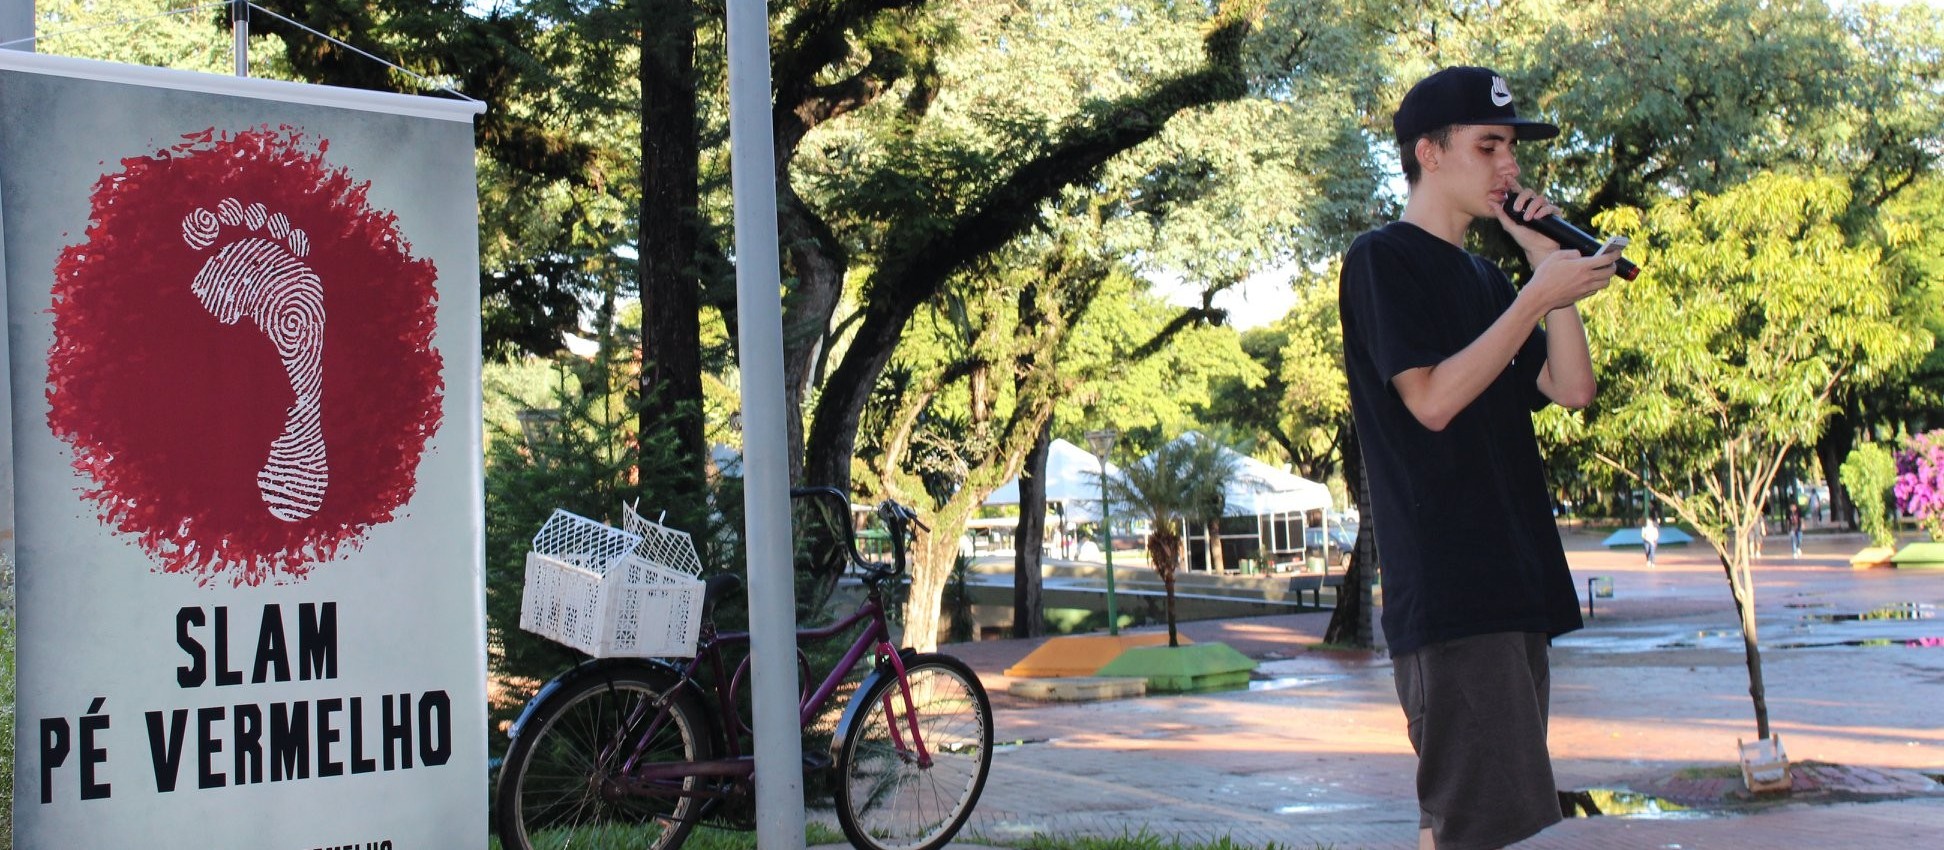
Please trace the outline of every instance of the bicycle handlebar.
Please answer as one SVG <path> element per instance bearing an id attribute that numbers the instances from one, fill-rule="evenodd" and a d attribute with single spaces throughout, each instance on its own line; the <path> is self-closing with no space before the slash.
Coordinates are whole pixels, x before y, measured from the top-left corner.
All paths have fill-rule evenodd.
<path id="1" fill-rule="evenodd" d="M 875 510 L 887 526 L 892 546 L 892 563 L 888 565 L 866 560 L 857 550 L 855 529 L 847 522 L 842 536 L 846 549 L 845 554 L 854 565 L 870 573 L 883 577 L 891 577 L 905 572 L 907 561 L 907 537 L 912 526 L 929 532 L 929 527 L 919 521 L 917 512 L 908 506 L 886 499 L 878 504 Z M 846 494 L 837 488 L 828 486 L 791 488 L 790 498 L 810 498 L 828 500 L 845 518 L 850 515 L 851 504 Z"/>

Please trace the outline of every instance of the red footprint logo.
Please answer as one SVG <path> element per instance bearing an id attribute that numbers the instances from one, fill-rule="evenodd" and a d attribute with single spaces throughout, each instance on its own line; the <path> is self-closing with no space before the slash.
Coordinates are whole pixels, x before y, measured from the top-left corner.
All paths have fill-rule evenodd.
<path id="1" fill-rule="evenodd" d="M 162 571 L 249 585 L 298 581 L 348 547 L 357 549 L 372 526 L 392 520 L 415 492 L 418 461 L 440 422 L 443 362 L 434 347 L 437 269 L 413 255 L 392 214 L 369 206 L 369 187 L 324 160 L 328 144 L 286 128 L 196 133 L 175 146 L 124 161 L 96 184 L 85 241 L 62 252 L 53 289 L 54 343 L 49 353 L 50 427 L 73 448 L 74 467 L 90 481 L 82 490 L 104 524 L 133 538 Z"/>

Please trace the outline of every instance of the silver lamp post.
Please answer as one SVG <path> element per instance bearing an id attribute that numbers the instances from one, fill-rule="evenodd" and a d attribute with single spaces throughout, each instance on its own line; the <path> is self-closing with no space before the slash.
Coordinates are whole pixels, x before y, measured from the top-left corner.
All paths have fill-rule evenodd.
<path id="1" fill-rule="evenodd" d="M 1106 601 L 1109 636 L 1118 636 L 1118 619 L 1115 595 L 1115 579 L 1112 555 L 1111 512 L 1109 504 L 1105 466 L 1119 434 L 1114 428 L 1087 431 L 1085 437 L 1093 454 L 1100 460 L 1102 549 L 1105 561 L 1106 577 Z"/>

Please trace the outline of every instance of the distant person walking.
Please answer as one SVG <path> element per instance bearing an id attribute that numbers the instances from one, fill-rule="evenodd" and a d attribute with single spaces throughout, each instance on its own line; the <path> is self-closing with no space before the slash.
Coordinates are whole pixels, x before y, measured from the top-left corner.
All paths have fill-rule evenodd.
<path id="1" fill-rule="evenodd" d="M 1803 515 L 1799 505 L 1792 503 L 1789 508 L 1789 513 L 1787 521 L 1787 525 L 1791 541 L 1792 560 L 1800 557 L 1803 528 Z"/>
<path id="2" fill-rule="evenodd" d="M 1584 408 L 1597 391 L 1585 331 L 1575 304 L 1607 286 L 1614 272 L 1613 257 L 1584 257 L 1521 223 L 1558 212 L 1552 203 L 1518 183 L 1517 143 L 1556 137 L 1558 127 L 1518 117 L 1506 80 L 1487 68 L 1445 68 L 1414 85 L 1392 119 L 1409 194 L 1400 220 L 1359 236 L 1343 258 L 1339 295 L 1345 369 L 1366 471 L 1372 519 L 1383 558 L 1383 626 L 1417 767 L 1420 848 L 1498 848 L 1527 838 L 1562 819 L 1545 732 L 1550 689 L 1549 638 L 1582 627 L 1578 599 L 1556 527 L 1531 415 L 1546 402 Z M 1465 250 L 1466 232 L 1483 219 L 1517 242 L 1534 272 L 1521 289 L 1495 263 Z"/>
<path id="3" fill-rule="evenodd" d="M 1648 516 L 1644 521 L 1641 533 L 1647 564 L 1650 568 L 1655 566 L 1655 559 L 1657 547 L 1660 539 L 1660 526 L 1652 516 Z"/>

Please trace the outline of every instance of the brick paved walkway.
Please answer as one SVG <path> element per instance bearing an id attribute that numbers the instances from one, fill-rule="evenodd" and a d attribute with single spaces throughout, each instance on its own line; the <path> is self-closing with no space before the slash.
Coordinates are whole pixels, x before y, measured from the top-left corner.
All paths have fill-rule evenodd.
<path id="1" fill-rule="evenodd" d="M 1944 620 L 1921 618 L 1944 603 L 1944 571 L 1851 571 L 1844 559 L 1862 544 L 1857 537 L 1812 537 L 1800 561 L 1774 539 L 1756 577 L 1769 709 L 1806 792 L 1786 801 L 1743 801 L 1725 771 L 1734 764 L 1736 739 L 1755 737 L 1743 656 L 1725 581 L 1711 551 L 1701 546 L 1663 549 L 1658 568 L 1647 570 L 1638 552 L 1607 552 L 1590 535 L 1567 535 L 1569 557 L 1579 577 L 1612 576 L 1616 589 L 1586 630 L 1561 640 L 1555 648 L 1552 747 L 1561 788 L 1631 790 L 1704 805 L 1704 811 L 1660 818 L 1617 816 L 1572 819 L 1519 846 L 1541 848 L 1944 848 L 1944 791 L 1929 777 L 1944 774 L 1944 646 L 1911 646 L 1915 639 L 1944 634 Z M 1037 644 L 1030 641 L 996 641 L 947 647 L 977 668 L 994 694 L 1000 752 L 965 839 L 1004 845 L 1035 834 L 1110 835 L 1142 831 L 1200 842 L 1227 836 L 1244 846 L 1342 850 L 1415 847 L 1414 763 L 1392 692 L 1389 662 L 1378 652 L 1310 651 L 1328 622 L 1326 614 L 1184 624 L 1183 631 L 1196 641 L 1221 640 L 1263 662 L 1261 690 L 1076 704 L 1038 704 L 1005 695 L 1004 670 Z M 1914 619 L 1868 620 L 1853 616 L 1889 604 L 1913 604 Z"/>

